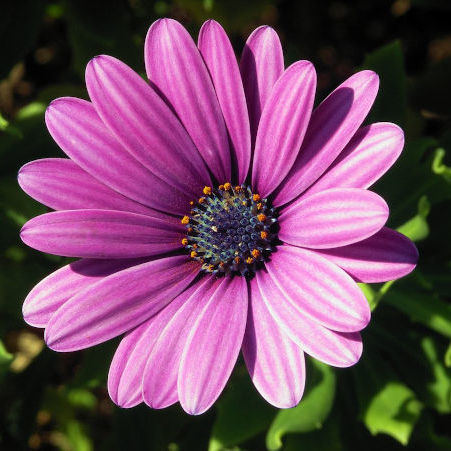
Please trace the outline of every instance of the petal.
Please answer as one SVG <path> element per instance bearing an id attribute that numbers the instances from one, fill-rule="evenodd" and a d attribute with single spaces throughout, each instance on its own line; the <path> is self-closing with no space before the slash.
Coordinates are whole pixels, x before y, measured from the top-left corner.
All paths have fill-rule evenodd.
<path id="1" fill-rule="evenodd" d="M 71 257 L 100 258 L 131 258 L 155 255 L 175 250 L 180 248 L 183 235 L 183 227 L 160 219 L 133 213 L 108 210 L 68 210 L 43 214 L 28 221 L 21 230 L 21 237 L 24 243 L 42 252 Z"/>
<path id="2" fill-rule="evenodd" d="M 136 405 L 143 401 L 143 378 L 146 364 L 159 337 L 170 320 L 193 294 L 202 287 L 202 283 L 197 282 L 185 290 L 166 306 L 156 314 L 132 331 L 126 334 L 117 349 L 111 364 L 108 379 L 108 388 L 110 396 L 117 405 L 128 408 Z M 173 390 L 168 393 L 173 403 L 177 401 L 176 382 Z M 164 374 L 166 367 L 159 361 L 155 369 Z M 170 357 L 174 351 L 170 348 L 166 348 L 166 352 Z M 175 375 L 175 382 L 178 376 Z"/>
<path id="3" fill-rule="evenodd" d="M 209 73 L 195 44 L 190 36 L 180 23 L 171 19 L 160 19 L 153 23 L 148 32 L 145 43 L 145 61 L 147 75 L 153 86 L 157 88 L 174 109 L 211 171 L 218 181 L 222 182 L 230 180 L 231 171 L 230 152 L 228 141 L 227 132 L 221 110 Z"/>
<path id="4" fill-rule="evenodd" d="M 280 408 L 289 408 L 298 404 L 302 397 L 305 384 L 305 363 L 303 351 L 283 331 L 267 309 L 257 286 L 254 281 L 251 285 L 250 301 L 246 329 L 242 348 L 245 361 L 254 385 L 263 397 L 274 406 Z"/>
<path id="5" fill-rule="evenodd" d="M 370 311 L 369 306 L 362 292 L 352 278 L 337 266 L 312 251 L 291 246 L 281 246 L 271 257 L 271 261 L 266 264 L 267 272 L 281 291 L 285 299 L 285 304 L 289 304 L 296 310 L 320 324 L 330 329 L 343 332 L 351 332 L 363 329 L 368 323 L 370 319 Z"/>
<path id="6" fill-rule="evenodd" d="M 345 333 L 335 332 L 317 323 L 296 309 L 292 303 L 287 301 L 286 296 L 268 275 L 261 271 L 256 274 L 255 279 L 251 281 L 252 292 L 258 288 L 260 295 L 272 316 L 286 334 L 309 355 L 329 365 L 339 367 L 350 367 L 358 361 L 362 353 L 362 342 L 359 332 Z"/>
<path id="7" fill-rule="evenodd" d="M 178 391 L 181 405 L 185 411 L 191 414 L 200 414 L 204 412 L 211 406 L 221 393 L 233 369 L 241 347 L 246 323 L 248 297 L 246 281 L 243 277 L 215 279 L 217 287 L 213 294 L 205 303 L 202 311 L 190 331 L 181 359 L 178 380 Z"/>
<path id="8" fill-rule="evenodd" d="M 87 348 L 108 340 L 134 328 L 158 312 L 189 285 L 199 272 L 199 266 L 185 256 L 173 256 L 144 263 L 116 273 L 99 281 L 79 292 L 54 313 L 45 332 L 45 339 L 49 347 L 55 351 L 66 352 Z"/>
<path id="9" fill-rule="evenodd" d="M 164 321 L 159 321 L 160 333 L 151 350 L 143 375 L 143 399 L 151 408 L 164 408 L 178 401 L 177 382 L 181 356 L 188 336 L 196 320 L 204 307 L 204 300 L 208 299 L 216 286 L 215 280 L 207 276 L 190 290 L 183 293 L 170 304 L 178 302 L 179 307 L 172 316 Z"/>
<path id="10" fill-rule="evenodd" d="M 86 69 L 86 85 L 91 99 L 98 114 L 118 140 L 133 156 L 156 176 L 175 189 L 183 193 L 187 192 L 193 197 L 199 196 L 204 186 L 212 184 L 209 174 L 201 157 L 183 126 L 168 106 L 148 84 L 134 71 L 116 58 L 104 55 L 91 59 Z"/>
<path id="11" fill-rule="evenodd" d="M 45 327 L 53 314 L 57 309 L 78 292 L 91 285 L 101 279 L 114 273 L 143 262 L 143 259 L 109 260 L 83 259 L 65 266 L 54 272 L 38 283 L 30 292 L 26 298 L 23 305 L 23 315 L 26 322 L 31 325 L 37 327 Z"/>
<path id="12" fill-rule="evenodd" d="M 359 129 L 349 143 L 326 173 L 309 188 L 304 195 L 308 195 L 331 188 L 367 188 L 380 178 L 393 164 L 399 156 L 404 145 L 404 133 L 397 125 L 389 123 L 375 123 Z"/>
<path id="13" fill-rule="evenodd" d="M 249 118 L 242 81 L 236 58 L 230 41 L 220 24 L 213 20 L 209 20 L 203 24 L 199 34 L 198 46 L 207 67 L 210 73 L 227 128 L 231 144 L 232 159 L 237 170 L 237 178 L 239 185 L 245 182 L 249 167 L 251 155 L 251 144 Z"/>
<path id="14" fill-rule="evenodd" d="M 179 193 L 154 175 L 133 157 L 111 134 L 97 114 L 92 104 L 83 100 L 74 98 L 61 98 L 53 101 L 47 109 L 45 118 L 48 129 L 53 138 L 66 154 L 83 169 L 97 179 L 114 190 L 138 202 L 156 209 L 183 215 L 187 210 L 187 203 L 191 199 L 187 195 Z"/>
<path id="15" fill-rule="evenodd" d="M 338 188 L 319 192 L 307 197 L 302 197 L 283 210 L 279 219 L 280 226 L 279 239 L 287 243 L 297 246 L 322 249 L 342 246 L 360 241 L 374 234 L 381 229 L 388 219 L 389 210 L 387 204 L 381 197 L 374 193 L 366 190 L 350 188 Z"/>
<path id="16" fill-rule="evenodd" d="M 258 129 L 255 147 L 252 174 L 253 187 L 263 197 L 267 197 L 280 184 L 291 168 L 296 158 L 310 119 L 316 90 L 316 73 L 312 64 L 307 61 L 298 61 L 290 66 L 276 82 L 262 112 Z"/>
<path id="17" fill-rule="evenodd" d="M 383 282 L 400 278 L 410 273 L 415 267 L 418 260 L 418 251 L 416 247 L 408 238 L 394 230 L 384 227 L 379 232 L 365 240 L 346 246 L 338 248 L 316 251 L 330 261 L 342 268 L 358 282 L 372 283 Z"/>
<path id="18" fill-rule="evenodd" d="M 258 126 L 263 109 L 275 83 L 282 74 L 284 70 L 284 61 L 282 47 L 277 33 L 270 26 L 262 26 L 254 30 L 249 37 L 244 47 L 240 63 L 240 69 L 249 112 L 252 141 L 254 144 L 257 133 Z"/>
<path id="19" fill-rule="evenodd" d="M 374 101 L 378 90 L 379 82 L 378 76 L 374 72 L 366 70 L 353 75 L 343 83 L 324 100 L 313 112 L 310 123 L 297 159 L 287 176 L 274 195 L 274 204 L 278 206 L 285 204 L 299 195 L 308 188 L 323 174 L 351 139 L 365 118 Z"/>
<path id="20" fill-rule="evenodd" d="M 39 202 L 55 210 L 94 209 L 102 209 L 126 211 L 143 214 L 156 215 L 161 217 L 168 216 L 157 212 L 122 195 L 101 183 L 69 159 L 55 158 L 46 158 L 28 163 L 19 170 L 18 183 L 25 192 Z"/>

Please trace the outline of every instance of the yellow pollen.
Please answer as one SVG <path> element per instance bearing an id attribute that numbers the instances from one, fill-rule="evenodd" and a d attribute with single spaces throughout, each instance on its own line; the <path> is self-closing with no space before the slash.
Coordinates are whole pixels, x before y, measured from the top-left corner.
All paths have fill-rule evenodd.
<path id="1" fill-rule="evenodd" d="M 235 257 L 234 260 L 235 263 L 238 264 L 239 264 L 241 260 L 240 257 Z"/>
<path id="2" fill-rule="evenodd" d="M 248 264 L 252 264 L 254 262 L 254 258 L 250 257 L 249 256 L 246 260 L 247 265 Z"/>
<path id="3" fill-rule="evenodd" d="M 211 195 L 212 191 L 212 188 L 208 186 L 205 186 L 203 189 L 203 193 L 206 195 Z"/>
<path id="4" fill-rule="evenodd" d="M 199 246 L 195 243 L 192 245 L 193 249 L 197 249 L 198 247 Z"/>
<path id="5" fill-rule="evenodd" d="M 186 246 L 188 244 L 188 240 L 187 238 L 183 238 L 182 241 L 181 240 L 183 246 Z"/>
<path id="6" fill-rule="evenodd" d="M 201 204 L 205 202 L 205 198 L 204 197 L 200 197 L 202 198 L 199 198 L 198 203 Z"/>
<path id="7" fill-rule="evenodd" d="M 190 254 L 191 258 L 195 258 L 197 256 L 197 252 L 196 251 L 192 251 Z"/>
<path id="8" fill-rule="evenodd" d="M 236 192 L 240 192 L 241 190 L 241 186 L 235 186 L 235 190 Z"/>
<path id="9" fill-rule="evenodd" d="M 224 190 L 224 185 L 219 185 L 219 190 L 222 190 L 220 191 Z"/>
<path id="10" fill-rule="evenodd" d="M 258 203 L 257 205 L 257 209 L 260 210 L 262 209 L 263 205 L 262 203 Z"/>
<path id="11" fill-rule="evenodd" d="M 256 203 L 257 202 L 260 200 L 260 195 L 258 194 L 253 194 L 253 199 Z"/>
<path id="12" fill-rule="evenodd" d="M 189 203 L 192 207 L 195 203 L 194 201 L 190 201 Z"/>
<path id="13" fill-rule="evenodd" d="M 231 183 L 228 182 L 224 184 L 224 188 L 226 191 L 230 190 L 232 186 Z"/>
<path id="14" fill-rule="evenodd" d="M 262 214 L 257 215 L 257 217 L 260 222 L 264 222 L 266 220 L 266 216 L 265 215 L 261 213 Z"/>
<path id="15" fill-rule="evenodd" d="M 189 223 L 189 219 L 191 219 L 187 216 L 184 216 L 181 221 L 181 223 L 185 225 Z"/>
<path id="16" fill-rule="evenodd" d="M 246 201 L 242 201 L 242 205 L 245 206 L 247 205 L 247 202 Z"/>
<path id="17" fill-rule="evenodd" d="M 209 271 L 213 271 L 214 270 L 214 266 L 215 265 L 212 264 L 208 265 L 208 269 Z"/>
<path id="18" fill-rule="evenodd" d="M 262 239 L 267 239 L 268 237 L 268 233 L 265 231 L 261 231 L 260 235 Z"/>
<path id="19" fill-rule="evenodd" d="M 194 230 L 192 229 L 194 228 L 190 227 L 186 230 L 190 233 Z"/>
<path id="20" fill-rule="evenodd" d="M 251 253 L 254 258 L 258 258 L 261 254 L 261 252 L 257 249 L 253 249 Z"/>

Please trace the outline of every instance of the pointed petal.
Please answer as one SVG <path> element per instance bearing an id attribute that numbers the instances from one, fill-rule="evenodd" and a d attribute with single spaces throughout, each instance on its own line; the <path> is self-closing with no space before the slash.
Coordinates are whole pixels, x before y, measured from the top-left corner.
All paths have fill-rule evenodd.
<path id="1" fill-rule="evenodd" d="M 269 311 L 284 332 L 309 355 L 327 364 L 337 367 L 348 367 L 354 365 L 359 359 L 362 353 L 362 342 L 359 332 L 345 333 L 335 332 L 317 323 L 296 309 L 291 302 L 287 302 L 285 295 L 268 275 L 261 271 L 256 274 L 256 278 L 251 282 L 252 288 L 257 287 L 264 302 Z"/>
<path id="2" fill-rule="evenodd" d="M 101 279 L 119 271 L 138 264 L 143 263 L 144 259 L 105 260 L 87 259 L 83 259 L 65 266 L 47 276 L 32 289 L 26 298 L 23 305 L 23 315 L 26 322 L 35 327 L 45 327 L 53 314 L 57 309 L 78 292 L 91 285 Z"/>
<path id="3" fill-rule="evenodd" d="M 177 384 L 180 360 L 189 334 L 204 306 L 204 301 L 208 299 L 216 287 L 214 280 L 207 276 L 199 282 L 190 290 L 179 295 L 172 303 L 178 303 L 179 307 L 172 316 L 164 321 L 159 321 L 160 333 L 152 349 L 145 368 L 143 378 L 143 399 L 152 408 L 164 408 L 178 401 Z"/>
<path id="4" fill-rule="evenodd" d="M 231 143 L 232 159 L 237 170 L 237 179 L 239 184 L 244 183 L 249 169 L 251 154 L 251 144 L 249 118 L 243 86 L 237 62 L 231 43 L 224 30 L 219 23 L 213 20 L 209 20 L 203 24 L 199 34 L 198 46 L 207 67 L 210 73 L 227 128 Z"/>
<path id="5" fill-rule="evenodd" d="M 298 61 L 290 66 L 277 81 L 272 90 L 263 110 L 258 129 L 255 147 L 252 174 L 252 185 L 255 191 L 265 198 L 280 184 L 291 168 L 297 156 L 309 122 L 314 100 L 316 87 L 316 73 L 312 64 L 307 61 Z"/>
<path id="6" fill-rule="evenodd" d="M 254 30 L 249 37 L 244 47 L 240 63 L 240 67 L 248 108 L 250 120 L 252 142 L 254 145 L 257 132 L 258 126 L 263 109 L 275 83 L 282 74 L 284 70 L 284 61 L 282 47 L 277 33 L 270 26 L 262 26 Z"/>
<path id="7" fill-rule="evenodd" d="M 45 117 L 48 129 L 54 140 L 69 157 L 83 169 L 97 179 L 114 190 L 131 199 L 153 208 L 175 214 L 185 215 L 190 198 L 185 193 L 180 193 L 155 176 L 131 155 L 114 137 L 99 117 L 92 104 L 83 100 L 74 98 L 61 98 L 53 101 L 47 109 Z"/>
<path id="8" fill-rule="evenodd" d="M 90 97 L 99 116 L 123 146 L 141 163 L 160 179 L 182 193 L 188 192 L 192 198 L 199 196 L 204 186 L 212 184 L 207 168 L 189 136 L 183 126 L 168 106 L 158 95 L 141 77 L 125 64 L 113 57 L 102 55 L 91 60 L 86 69 L 86 84 Z"/>
<path id="9" fill-rule="evenodd" d="M 196 282 L 180 294 L 165 307 L 156 314 L 135 329 L 125 335 L 117 349 L 111 364 L 108 379 L 108 388 L 110 396 L 117 405 L 128 408 L 136 405 L 143 401 L 143 382 L 147 379 L 144 375 L 147 362 L 158 339 L 171 319 L 192 295 L 201 287 L 202 283 Z M 165 394 L 172 399 L 169 405 L 178 400 L 176 382 L 173 389 Z M 154 370 L 160 374 L 165 374 L 166 366 L 159 361 Z M 174 353 L 170 347 L 165 350 L 169 357 Z M 175 382 L 178 376 L 175 375 Z"/>
<path id="10" fill-rule="evenodd" d="M 308 195 L 331 188 L 367 188 L 380 178 L 393 164 L 399 156 L 404 145 L 404 133 L 397 125 L 389 123 L 375 123 L 364 127 L 360 128 L 326 173 L 309 188 L 304 195 Z"/>
<path id="11" fill-rule="evenodd" d="M 191 330 L 181 358 L 178 380 L 178 391 L 181 405 L 185 411 L 191 414 L 200 414 L 204 412 L 211 406 L 221 393 L 233 369 L 241 347 L 246 323 L 248 297 L 246 281 L 243 277 L 215 279 L 216 290 L 206 302 L 203 309 Z"/>
<path id="12" fill-rule="evenodd" d="M 322 249 L 343 246 L 360 241 L 374 234 L 382 228 L 387 221 L 389 212 L 387 204 L 380 196 L 367 190 L 350 188 L 338 188 L 319 192 L 308 197 L 302 196 L 283 211 L 279 219 L 280 226 L 279 239 L 287 243 L 297 246 Z"/>
<path id="13" fill-rule="evenodd" d="M 146 37 L 145 46 L 145 59 L 147 75 L 150 81 L 170 104 L 177 114 L 209 168 L 218 181 L 222 182 L 230 180 L 231 171 L 230 152 L 228 141 L 227 132 L 221 110 L 209 73 L 195 44 L 190 36 L 180 23 L 171 19 L 160 19 L 152 24 Z"/>
<path id="14" fill-rule="evenodd" d="M 314 111 L 306 134 L 297 159 L 287 176 L 274 195 L 274 205 L 280 206 L 295 198 L 312 185 L 328 168 L 351 139 L 365 118 L 373 103 L 377 93 L 379 84 L 378 77 L 373 71 L 361 71 L 349 78 L 328 96 Z"/>
<path id="15" fill-rule="evenodd" d="M 169 216 L 159 213 L 122 195 L 101 183 L 69 159 L 57 158 L 45 158 L 47 159 L 36 160 L 26 164 L 18 171 L 18 183 L 25 192 L 39 202 L 55 210 L 96 209 L 117 210 L 143 214 L 156 215 L 170 219 Z"/>
<path id="16" fill-rule="evenodd" d="M 49 347 L 55 351 L 66 352 L 87 348 L 108 340 L 134 328 L 158 312 L 189 285 L 199 272 L 199 266 L 185 256 L 175 256 L 156 260 L 138 265 L 124 270 L 107 277 L 79 292 L 57 310 L 50 320 L 45 333 L 45 339 Z"/>
<path id="17" fill-rule="evenodd" d="M 255 282 L 251 283 L 251 289 L 247 325 L 242 349 L 244 358 L 250 375 L 255 386 L 262 396 L 271 404 L 279 408 L 289 408 L 298 404 L 302 397 L 305 384 L 305 363 L 303 351 L 283 331 L 267 309 Z"/>
<path id="18" fill-rule="evenodd" d="M 286 299 L 285 303 L 289 303 L 304 315 L 330 329 L 343 332 L 351 332 L 363 329 L 368 323 L 370 319 L 370 311 L 369 306 L 362 292 L 352 278 L 337 266 L 312 251 L 291 246 L 281 246 L 271 256 L 271 261 L 266 264 L 267 271 Z"/>
<path id="19" fill-rule="evenodd" d="M 328 260 L 342 268 L 358 282 L 372 283 L 389 281 L 397 279 L 406 275 L 413 271 L 418 260 L 418 251 L 415 245 L 408 238 L 394 230 L 384 227 L 379 232 L 365 240 L 346 246 L 340 248 L 320 250 L 316 251 Z"/>
<path id="20" fill-rule="evenodd" d="M 183 236 L 183 227 L 157 218 L 126 212 L 107 210 L 68 210 L 44 214 L 33 218 L 24 225 L 21 231 L 21 238 L 25 244 L 43 252 L 70 257 L 101 258 L 131 258 L 155 255 L 164 253 L 181 248 L 181 240 Z"/>

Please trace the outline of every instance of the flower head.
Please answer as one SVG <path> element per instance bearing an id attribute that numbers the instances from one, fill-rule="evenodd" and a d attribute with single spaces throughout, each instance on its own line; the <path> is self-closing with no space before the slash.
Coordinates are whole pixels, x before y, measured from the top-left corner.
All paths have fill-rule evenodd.
<path id="1" fill-rule="evenodd" d="M 197 46 L 180 23 L 165 18 L 151 25 L 145 42 L 145 62 L 149 84 L 122 62 L 108 56 L 98 56 L 88 64 L 85 78 L 91 102 L 64 97 L 51 102 L 46 114 L 47 129 L 70 159 L 44 159 L 29 163 L 20 170 L 19 183 L 26 192 L 55 211 L 29 220 L 20 233 L 25 244 L 44 252 L 81 259 L 44 278 L 29 294 L 23 306 L 24 319 L 31 325 L 44 328 L 47 345 L 57 351 L 72 351 L 92 346 L 125 333 L 110 366 L 108 386 L 111 399 L 120 406 L 131 407 L 142 402 L 159 409 L 179 401 L 186 411 L 196 415 L 208 409 L 222 392 L 241 349 L 253 383 L 265 399 L 277 407 L 292 407 L 301 400 L 305 379 L 304 352 L 333 366 L 344 367 L 357 363 L 363 349 L 359 331 L 369 323 L 370 309 L 356 282 L 379 282 L 398 278 L 414 270 L 418 251 L 407 238 L 384 226 L 389 210 L 382 198 L 367 189 L 395 162 L 403 147 L 403 132 L 394 124 L 380 123 L 360 127 L 377 94 L 378 76 L 367 70 L 350 77 L 313 110 L 316 81 L 315 69 L 309 61 L 299 61 L 285 69 L 280 41 L 272 28 L 260 27 L 250 35 L 238 64 L 227 36 L 219 24 L 208 20 L 201 29 Z"/>

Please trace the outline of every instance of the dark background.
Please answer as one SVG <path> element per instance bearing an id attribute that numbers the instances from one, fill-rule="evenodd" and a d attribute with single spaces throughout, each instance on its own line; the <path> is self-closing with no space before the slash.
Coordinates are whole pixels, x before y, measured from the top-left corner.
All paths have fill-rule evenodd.
<path id="1" fill-rule="evenodd" d="M 167 1 L 130 0 L 0 1 L 0 450 L 181 450 L 218 449 L 251 450 L 277 449 L 298 450 L 451 450 L 451 211 L 451 124 L 451 2 L 446 0 L 262 1 L 177 0 Z M 116 56 L 143 74 L 143 40 L 151 21 L 164 16 L 180 20 L 195 37 L 204 19 L 215 18 L 226 28 L 238 56 L 249 33 L 260 24 L 271 24 L 281 36 L 287 65 L 298 59 L 310 59 L 318 71 L 318 101 L 353 72 L 365 67 L 378 71 L 382 88 L 368 121 L 393 121 L 405 129 L 407 146 L 396 166 L 373 188 L 385 197 L 391 208 L 390 224 L 417 242 L 421 258 L 416 272 L 398 283 L 362 287 L 374 310 L 372 323 L 364 333 L 364 357 L 353 369 L 334 370 L 309 359 L 308 384 L 302 403 L 296 408 L 281 412 L 265 403 L 254 390 L 241 360 L 217 405 L 199 417 L 189 417 L 178 405 L 160 412 L 144 407 L 122 410 L 113 405 L 106 392 L 106 375 L 117 340 L 77 354 L 57 354 L 45 348 L 41 330 L 27 327 L 21 316 L 21 302 L 35 283 L 68 260 L 36 252 L 21 244 L 17 235 L 24 221 L 46 210 L 19 190 L 15 176 L 21 164 L 37 158 L 63 156 L 46 131 L 43 116 L 47 104 L 57 96 L 87 96 L 84 86 L 84 69 L 90 58 L 101 53 Z"/>

